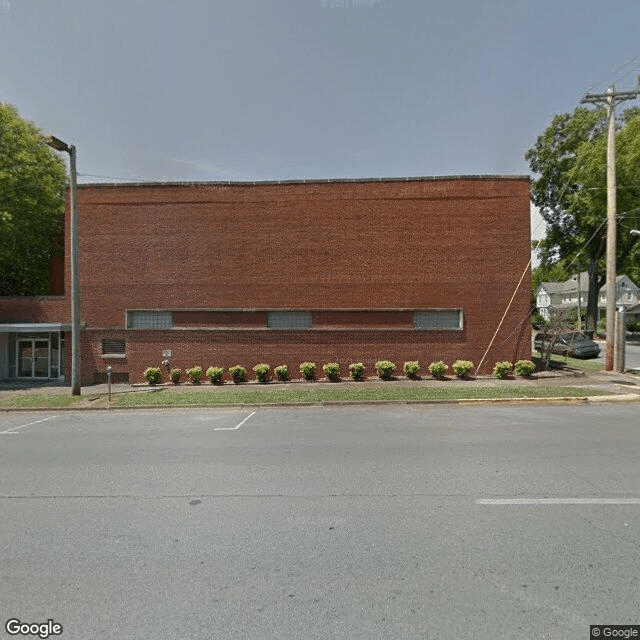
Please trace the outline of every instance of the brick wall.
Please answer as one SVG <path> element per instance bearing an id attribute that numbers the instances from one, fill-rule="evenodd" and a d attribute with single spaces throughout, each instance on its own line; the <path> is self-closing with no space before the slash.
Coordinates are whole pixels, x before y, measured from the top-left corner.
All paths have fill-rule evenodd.
<path id="1" fill-rule="evenodd" d="M 294 375 L 304 360 L 340 363 L 346 376 L 349 362 L 363 361 L 370 375 L 377 359 L 392 359 L 400 368 L 404 361 L 418 359 L 425 366 L 433 360 L 469 359 L 479 363 L 514 293 L 513 302 L 486 358 L 485 373 L 497 360 L 530 357 L 529 178 L 473 177 L 455 178 L 239 184 L 79 185 L 79 252 L 83 359 L 82 380 L 84 385 L 102 379 L 109 363 L 122 379 L 141 380 L 143 368 L 161 363 L 163 348 L 172 350 L 172 367 L 245 365 L 250 370 L 256 363 L 287 364 Z M 0 322 L 69 322 L 69 299 L 62 297 L 0 299 Z M 462 309 L 464 330 L 426 331 L 412 329 L 412 310 L 434 308 Z M 173 330 L 126 330 L 126 310 L 168 309 L 173 311 Z M 269 309 L 308 310 L 313 316 L 313 329 L 292 331 L 266 328 Z M 125 358 L 103 358 L 102 339 L 123 338 L 128 345 Z M 68 210 L 63 291 L 70 292 Z"/>
<path id="2" fill-rule="evenodd" d="M 39 296 L 37 297 L 0 297 L 0 322 L 9 323 L 52 322 L 70 322 L 70 301 L 63 296 Z"/>
<path id="3" fill-rule="evenodd" d="M 345 373 L 350 362 L 363 361 L 371 374 L 375 360 L 385 357 L 399 364 L 416 358 L 427 365 L 432 359 L 480 361 L 529 261 L 529 179 L 488 177 L 443 179 L 288 183 L 167 185 L 91 185 L 79 189 L 82 319 L 88 328 L 82 380 L 89 383 L 109 364 L 130 372 L 132 381 L 140 378 L 144 367 L 160 364 L 162 349 L 172 349 L 172 367 L 245 365 L 248 369 L 259 362 L 288 365 L 296 375 L 301 361 L 339 361 Z M 529 301 L 530 278 L 526 273 L 486 362 L 485 371 L 497 360 L 530 356 Z M 458 308 L 464 312 L 464 331 L 413 331 L 409 309 Z M 126 309 L 174 309 L 174 331 L 144 330 L 124 331 Z M 306 331 L 266 330 L 266 309 L 312 310 L 314 328 Z M 127 337 L 127 358 L 108 363 L 99 353 L 100 337 L 115 331 Z"/>

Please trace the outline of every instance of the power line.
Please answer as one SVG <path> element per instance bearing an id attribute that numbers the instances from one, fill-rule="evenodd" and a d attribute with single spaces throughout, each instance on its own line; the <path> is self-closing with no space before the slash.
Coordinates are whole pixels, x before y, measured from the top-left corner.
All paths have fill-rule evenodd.
<path id="1" fill-rule="evenodd" d="M 620 71 L 630 64 L 636 60 L 640 58 L 640 53 L 626 62 L 614 71 L 610 73 L 597 83 L 585 91 L 579 101 L 580 103 L 585 96 L 596 87 L 599 86 L 614 76 Z M 640 64 L 632 69 L 632 71 L 640 67 Z M 628 75 L 629 71 L 628 73 L 624 75 Z"/>

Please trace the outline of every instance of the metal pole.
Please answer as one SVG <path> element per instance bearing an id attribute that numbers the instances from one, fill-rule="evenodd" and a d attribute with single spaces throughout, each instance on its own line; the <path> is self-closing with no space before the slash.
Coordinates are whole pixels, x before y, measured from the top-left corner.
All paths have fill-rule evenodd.
<path id="1" fill-rule="evenodd" d="M 112 367 L 109 365 L 106 370 L 107 371 L 108 385 L 108 401 L 110 404 L 111 398 L 111 385 Z"/>
<path id="2" fill-rule="evenodd" d="M 626 317 L 625 309 L 621 307 L 616 313 L 616 320 L 615 324 L 616 336 L 614 366 L 614 371 L 624 373 L 626 364 L 625 361 Z"/>
<path id="3" fill-rule="evenodd" d="M 70 258 L 71 280 L 71 311 L 72 331 L 71 360 L 71 395 L 81 395 L 80 370 L 80 310 L 79 287 L 78 254 L 78 219 L 77 196 L 76 150 L 74 145 L 69 145 L 71 183 L 70 188 L 70 246 L 71 254 Z"/>
<path id="4" fill-rule="evenodd" d="M 581 296 L 580 277 L 581 279 L 580 265 L 578 265 L 577 286 L 577 301 L 578 319 L 577 317 L 578 323 L 578 331 L 582 331 L 581 316 L 581 302 L 580 300 Z"/>
<path id="5" fill-rule="evenodd" d="M 612 86 L 608 92 L 609 96 L 607 100 L 607 114 L 609 119 L 607 153 L 607 232 L 606 255 L 606 343 L 605 370 L 610 371 L 614 369 L 615 316 L 616 310 L 616 185 L 615 162 L 615 116 L 614 87 Z"/>

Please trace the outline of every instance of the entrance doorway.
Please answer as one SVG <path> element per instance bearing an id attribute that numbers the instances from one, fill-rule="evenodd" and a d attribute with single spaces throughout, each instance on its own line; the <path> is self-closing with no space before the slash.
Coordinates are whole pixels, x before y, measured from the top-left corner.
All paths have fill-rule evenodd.
<path id="1" fill-rule="evenodd" d="M 17 377 L 22 378 L 51 378 L 50 365 L 50 343 L 49 339 L 27 339 L 21 338 L 16 341 L 17 345 Z"/>

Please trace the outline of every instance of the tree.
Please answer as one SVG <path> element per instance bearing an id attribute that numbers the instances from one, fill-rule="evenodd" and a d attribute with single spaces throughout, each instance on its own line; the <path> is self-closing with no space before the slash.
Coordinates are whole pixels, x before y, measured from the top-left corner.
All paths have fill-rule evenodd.
<path id="1" fill-rule="evenodd" d="M 532 200 L 547 223 L 546 236 L 540 245 L 539 254 L 543 266 L 557 265 L 569 275 L 586 268 L 589 276 L 589 292 L 587 306 L 587 328 L 595 329 L 597 315 L 598 293 L 605 281 L 606 221 L 607 210 L 606 167 L 607 124 L 604 111 L 579 108 L 572 114 L 557 115 L 525 156 L 532 171 L 540 176 L 532 182 Z M 619 116 L 617 124 L 616 147 L 618 234 L 618 271 L 627 273 L 634 281 L 640 276 L 640 248 L 628 231 L 640 222 L 640 109 L 628 109 Z"/>
<path id="2" fill-rule="evenodd" d="M 49 264 L 52 256 L 62 250 L 60 239 L 64 223 L 64 205 L 66 181 L 66 170 L 63 162 L 41 139 L 41 134 L 35 125 L 22 119 L 14 107 L 0 103 L 0 296 L 43 295 L 49 292 Z"/>

